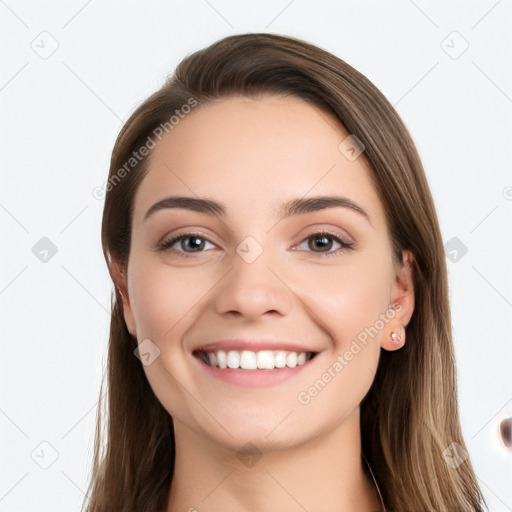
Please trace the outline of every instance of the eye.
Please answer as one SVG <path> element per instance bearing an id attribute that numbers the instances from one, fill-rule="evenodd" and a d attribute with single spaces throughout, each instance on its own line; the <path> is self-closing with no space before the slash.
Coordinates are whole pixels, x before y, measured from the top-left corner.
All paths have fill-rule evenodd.
<path id="1" fill-rule="evenodd" d="M 307 248 L 318 255 L 334 255 L 339 253 L 346 249 L 350 249 L 353 247 L 354 243 L 334 234 L 327 232 L 315 232 L 308 236 L 301 244 L 307 243 Z M 331 250 L 336 243 L 341 247 L 331 252 Z"/>
<path id="2" fill-rule="evenodd" d="M 206 243 L 212 243 L 198 233 L 184 233 L 179 235 L 178 235 L 171 238 L 162 240 L 157 246 L 157 251 L 164 251 L 171 248 L 181 256 L 185 254 L 202 253 Z M 172 247 L 179 242 L 178 249 Z M 193 249 L 190 251 L 187 249 Z"/>
<path id="3" fill-rule="evenodd" d="M 334 234 L 321 231 L 323 232 L 314 232 L 301 242 L 301 245 L 307 242 L 307 249 L 319 256 L 324 255 L 335 255 L 346 249 L 351 249 L 354 243 Z M 158 251 L 165 251 L 171 249 L 176 252 L 180 256 L 185 256 L 188 254 L 200 253 L 205 252 L 205 247 L 208 243 L 215 247 L 215 246 L 199 233 L 183 233 L 170 238 L 162 240 L 156 247 Z M 332 252 L 331 248 L 337 243 L 340 247 Z M 178 248 L 173 247 L 178 244 Z"/>

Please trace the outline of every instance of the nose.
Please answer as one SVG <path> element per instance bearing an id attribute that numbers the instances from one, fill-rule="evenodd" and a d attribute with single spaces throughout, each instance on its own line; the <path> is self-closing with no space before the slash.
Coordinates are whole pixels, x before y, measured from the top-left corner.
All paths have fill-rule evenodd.
<path id="1" fill-rule="evenodd" d="M 236 254 L 232 268 L 227 274 L 217 288 L 217 293 L 215 299 L 215 307 L 218 314 L 242 317 L 249 319 L 256 319 L 266 314 L 279 315 L 287 315 L 292 307 L 294 293 L 275 261 L 268 261 L 265 251 L 255 261 L 247 262 Z"/>

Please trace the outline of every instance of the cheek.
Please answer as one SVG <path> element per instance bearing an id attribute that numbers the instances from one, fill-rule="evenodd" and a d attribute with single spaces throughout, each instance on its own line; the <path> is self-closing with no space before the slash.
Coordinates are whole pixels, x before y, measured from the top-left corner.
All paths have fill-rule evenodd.
<path id="1" fill-rule="evenodd" d="M 333 339 L 336 351 L 345 350 L 347 345 L 361 333 L 375 325 L 382 328 L 381 315 L 385 314 L 390 299 L 390 263 L 383 258 L 362 257 L 362 255 L 353 255 L 353 258 L 338 266 L 317 267 L 302 274 L 300 280 L 296 279 L 297 290 L 300 290 L 300 297 L 312 312 L 313 311 Z"/>
<path id="2" fill-rule="evenodd" d="M 211 287 L 206 278 L 202 278 L 200 272 L 187 272 L 182 269 L 174 269 L 160 262 L 150 261 L 135 257 L 129 274 L 130 284 L 130 299 L 139 337 L 161 339 L 171 336 L 173 330 L 179 331 L 180 322 L 198 305 Z"/>
<path id="3" fill-rule="evenodd" d="M 333 426 L 358 406 L 370 388 L 374 379 L 380 356 L 380 344 L 383 322 L 389 299 L 390 283 L 387 263 L 378 258 L 371 261 L 361 259 L 341 267 L 315 271 L 314 286 L 308 285 L 303 292 L 302 298 L 332 341 L 332 345 L 325 355 L 323 364 L 319 365 L 318 373 L 300 392 L 298 400 L 307 415 L 324 418 L 325 422 Z"/>
<path id="4" fill-rule="evenodd" d="M 159 401 L 171 416 L 179 420 L 186 421 L 189 405 L 182 391 L 179 383 L 186 383 L 189 378 L 183 360 L 183 352 L 181 341 L 188 324 L 189 315 L 205 295 L 210 287 L 205 281 L 179 269 L 175 269 L 143 254 L 134 253 L 129 266 L 129 291 L 131 305 L 137 328 L 137 336 L 140 341 L 149 339 L 159 348 L 159 354 L 151 364 L 142 366 L 148 381 Z"/>

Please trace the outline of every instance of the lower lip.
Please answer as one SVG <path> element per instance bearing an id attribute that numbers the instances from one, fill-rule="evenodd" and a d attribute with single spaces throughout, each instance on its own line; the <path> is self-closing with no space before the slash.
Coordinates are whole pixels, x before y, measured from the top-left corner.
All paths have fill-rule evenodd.
<path id="1" fill-rule="evenodd" d="M 312 362 L 318 356 L 318 352 L 315 357 L 296 367 L 287 367 L 276 369 L 257 369 L 251 370 L 223 368 L 209 366 L 197 355 L 192 357 L 206 374 L 212 377 L 225 382 L 236 385 L 250 387 L 271 387 L 287 380 L 299 374 L 305 367 L 309 367 Z"/>

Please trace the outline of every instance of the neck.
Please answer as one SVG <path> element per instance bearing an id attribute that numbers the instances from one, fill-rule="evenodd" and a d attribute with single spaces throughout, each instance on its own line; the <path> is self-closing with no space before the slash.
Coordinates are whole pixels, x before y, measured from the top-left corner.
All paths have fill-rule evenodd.
<path id="1" fill-rule="evenodd" d="M 363 469 L 364 461 L 361 456 L 359 408 L 341 424 L 314 439 L 300 442 L 289 448 L 279 450 L 267 451 L 263 448 L 255 456 L 240 460 L 240 455 L 196 433 L 180 422 L 174 420 L 176 454 L 174 475 L 168 497 L 167 512 L 203 510 L 230 512 L 267 512 L 274 509 L 283 512 L 302 512 L 306 510 L 349 510 L 355 512 L 373 512 L 381 510 L 380 500 L 374 482 L 366 477 Z"/>

